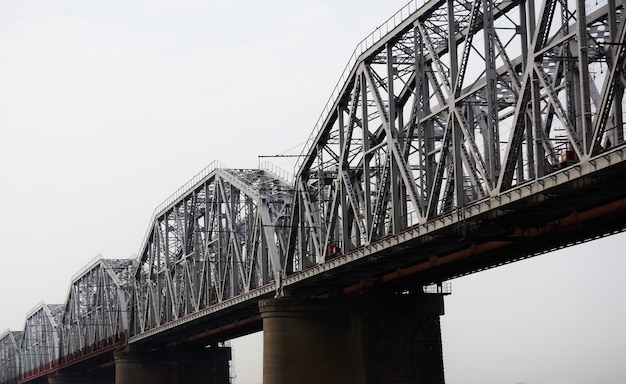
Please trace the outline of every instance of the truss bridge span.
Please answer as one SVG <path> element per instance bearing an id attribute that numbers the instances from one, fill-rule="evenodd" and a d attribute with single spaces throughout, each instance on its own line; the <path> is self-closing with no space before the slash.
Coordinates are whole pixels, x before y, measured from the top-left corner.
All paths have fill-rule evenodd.
<path id="1" fill-rule="evenodd" d="M 27 382 L 91 361 L 107 360 L 114 350 L 156 349 L 179 344 L 208 345 L 262 329 L 259 300 L 275 297 L 315 298 L 363 295 L 373 291 L 397 292 L 418 291 L 431 284 L 441 287 L 447 280 L 626 230 L 626 146 L 624 140 L 624 102 L 626 39 L 623 1 L 546 0 L 542 3 L 508 0 L 432 1 L 420 6 L 411 2 L 359 44 L 323 111 L 299 159 L 293 178 L 278 174 L 276 168 L 230 169 L 214 162 L 157 208 L 136 260 L 96 260 L 74 278 L 65 305 L 38 305 L 28 316 L 24 332 L 6 332 L 0 336 L 1 383 Z"/>

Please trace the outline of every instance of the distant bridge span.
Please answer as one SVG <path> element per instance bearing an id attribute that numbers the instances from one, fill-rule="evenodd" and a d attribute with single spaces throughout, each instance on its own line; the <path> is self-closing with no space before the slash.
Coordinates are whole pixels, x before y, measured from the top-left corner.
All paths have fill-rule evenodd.
<path id="1" fill-rule="evenodd" d="M 262 329 L 258 300 L 275 296 L 306 297 L 335 297 L 374 290 L 411 291 L 432 284 L 626 230 L 626 146 L 624 140 L 624 101 L 626 42 L 623 1 L 602 1 L 590 7 L 582 0 L 545 0 L 542 5 L 524 1 L 431 1 L 420 7 L 411 2 L 359 44 L 304 148 L 294 178 L 271 166 L 250 170 L 232 170 L 214 162 L 156 210 L 137 260 L 95 261 L 74 277 L 65 306 L 40 305 L 29 314 L 24 332 L 5 332 L 0 338 L 1 383 L 28 382 L 121 348 L 140 349 L 182 343 L 210 344 Z"/>

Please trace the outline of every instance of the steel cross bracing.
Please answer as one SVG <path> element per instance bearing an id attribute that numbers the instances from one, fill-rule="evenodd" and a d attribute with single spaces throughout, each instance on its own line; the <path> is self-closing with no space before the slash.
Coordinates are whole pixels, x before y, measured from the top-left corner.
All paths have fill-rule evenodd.
<path id="1" fill-rule="evenodd" d="M 622 1 L 545 0 L 541 6 L 533 1 L 455 1 L 431 1 L 410 16 L 360 56 L 306 153 L 295 182 L 294 209 L 289 255 L 285 264 L 288 271 L 298 271 L 325 261 L 339 250 L 345 253 L 480 201 L 497 199 L 509 191 L 623 145 L 624 141 L 623 115 L 624 57 L 626 30 L 621 22 L 624 6 Z"/>
<path id="2" fill-rule="evenodd" d="M 242 170 L 215 169 L 180 197 L 155 215 L 149 234 L 142 248 L 138 267 L 135 274 L 133 335 L 138 335 L 275 281 L 280 281 L 282 275 L 281 254 L 286 253 L 287 239 L 287 225 L 290 215 L 292 192 L 291 186 L 266 170 Z"/>
<path id="3" fill-rule="evenodd" d="M 129 322 L 130 300 L 132 296 L 132 275 L 135 265 L 133 261 L 128 259 L 112 260 L 99 258 L 73 279 L 64 308 L 61 326 L 61 350 L 62 364 L 66 364 L 72 361 L 107 348 L 114 348 L 126 339 L 129 328 Z"/>
<path id="4" fill-rule="evenodd" d="M 6 331 L 0 335 L 0 383 L 8 383 L 12 384 L 17 383 L 20 373 L 20 348 L 23 332 Z"/>
<path id="5" fill-rule="evenodd" d="M 21 372 L 22 376 L 35 376 L 53 369 L 57 363 L 60 356 L 60 324 L 63 313 L 63 305 L 56 304 L 52 305 L 48 305 L 41 303 L 27 314 L 21 346 L 22 359 L 21 362 Z"/>
<path id="6" fill-rule="evenodd" d="M 334 277 L 345 293 L 376 273 L 380 281 L 427 269 L 444 259 L 451 260 L 542 239 L 515 257 L 524 257 L 584 240 L 577 235 L 598 236 L 624 228 L 618 214 L 626 211 L 626 194 L 601 190 L 622 183 L 626 153 L 623 116 L 626 44 L 623 1 L 544 0 L 541 5 L 533 1 L 451 1 L 431 1 L 415 11 L 412 2 L 380 28 L 377 36 L 365 39 L 333 96 L 303 155 L 294 183 L 286 182 L 269 170 L 231 170 L 211 164 L 157 209 L 137 260 L 96 260 L 74 277 L 65 305 L 40 305 L 28 314 L 24 332 L 6 332 L 0 336 L 1 383 L 10 383 L 18 372 L 24 382 L 120 345 L 167 337 L 168 330 L 176 330 L 176 341 L 206 337 L 227 327 L 259 322 L 256 299 L 290 291 L 324 295 L 331 290 Z M 505 215 L 512 225 L 504 238 L 465 239 L 471 225 L 500 225 Z M 585 220 L 604 228 L 562 235 L 561 243 L 546 240 L 557 228 L 576 227 Z M 550 217 L 512 214 L 513 210 L 543 209 L 549 199 L 553 212 Z M 583 199 L 578 191 L 593 192 L 598 203 L 580 203 L 581 212 L 574 212 L 566 204 Z M 495 265 L 487 263 L 445 272 L 447 277 Z M 550 200 L 553 191 L 569 193 L 565 202 Z M 519 217 L 538 221 L 517 227 Z M 493 236 L 492 227 L 486 226 L 479 234 Z"/>

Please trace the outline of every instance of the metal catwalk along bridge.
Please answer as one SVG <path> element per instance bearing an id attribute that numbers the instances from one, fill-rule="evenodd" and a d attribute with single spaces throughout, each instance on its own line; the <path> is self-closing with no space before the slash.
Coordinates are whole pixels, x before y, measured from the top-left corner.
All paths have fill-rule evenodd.
<path id="1" fill-rule="evenodd" d="M 624 139 L 624 104 L 626 37 L 623 1 L 547 0 L 542 2 L 513 0 L 433 0 L 421 6 L 411 2 L 359 44 L 331 96 L 302 153 L 293 180 L 272 169 L 228 169 L 214 162 L 157 209 L 136 260 L 96 260 L 73 277 L 65 305 L 39 305 L 29 313 L 23 331 L 7 331 L 0 336 L 0 383 L 27 382 L 60 369 L 104 357 L 114 349 L 163 345 L 174 342 L 212 343 L 261 329 L 258 299 L 278 295 L 311 297 L 358 292 L 378 285 L 410 290 L 625 230 L 626 226 L 626 147 Z"/>

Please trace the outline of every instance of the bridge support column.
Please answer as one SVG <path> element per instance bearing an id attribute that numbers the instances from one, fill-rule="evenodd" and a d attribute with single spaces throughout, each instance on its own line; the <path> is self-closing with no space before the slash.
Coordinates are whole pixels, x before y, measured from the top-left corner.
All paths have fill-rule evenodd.
<path id="1" fill-rule="evenodd" d="M 218 348 L 206 348 L 200 349 L 160 352 L 119 352 L 115 354 L 115 384 L 135 384 L 139 383 L 166 384 L 198 383 L 207 384 L 230 384 L 230 366 L 231 352 L 230 348 L 220 347 Z"/>
<path id="2" fill-rule="evenodd" d="M 311 299 L 281 298 L 262 300 L 259 305 L 263 321 L 264 344 L 263 369 L 263 382 L 276 384 L 291 383 L 359 383 L 376 384 L 380 383 L 443 384 L 444 378 L 439 316 L 443 314 L 443 299 L 441 295 L 369 295 L 350 299 Z"/>
<path id="3" fill-rule="evenodd" d="M 440 316 L 444 314 L 443 295 L 439 294 L 428 295 L 381 295 L 361 296 L 355 304 L 353 328 L 357 336 L 357 349 L 363 354 L 366 383 L 444 384 L 443 357 L 440 324 Z"/>
<path id="4" fill-rule="evenodd" d="M 331 301 L 288 298 L 278 298 L 259 301 L 259 306 L 263 322 L 263 383 L 281 384 L 292 383 L 306 384 L 311 383 L 359 383 L 354 378 L 354 373 L 359 371 L 358 365 L 361 361 L 351 352 L 352 338 L 350 332 L 350 318 L 348 312 L 335 307 Z"/>
<path id="5" fill-rule="evenodd" d="M 48 384 L 115 384 L 114 377 L 112 370 L 108 369 L 98 371 L 68 374 L 66 373 L 57 373 L 48 375 L 47 380 Z"/>

